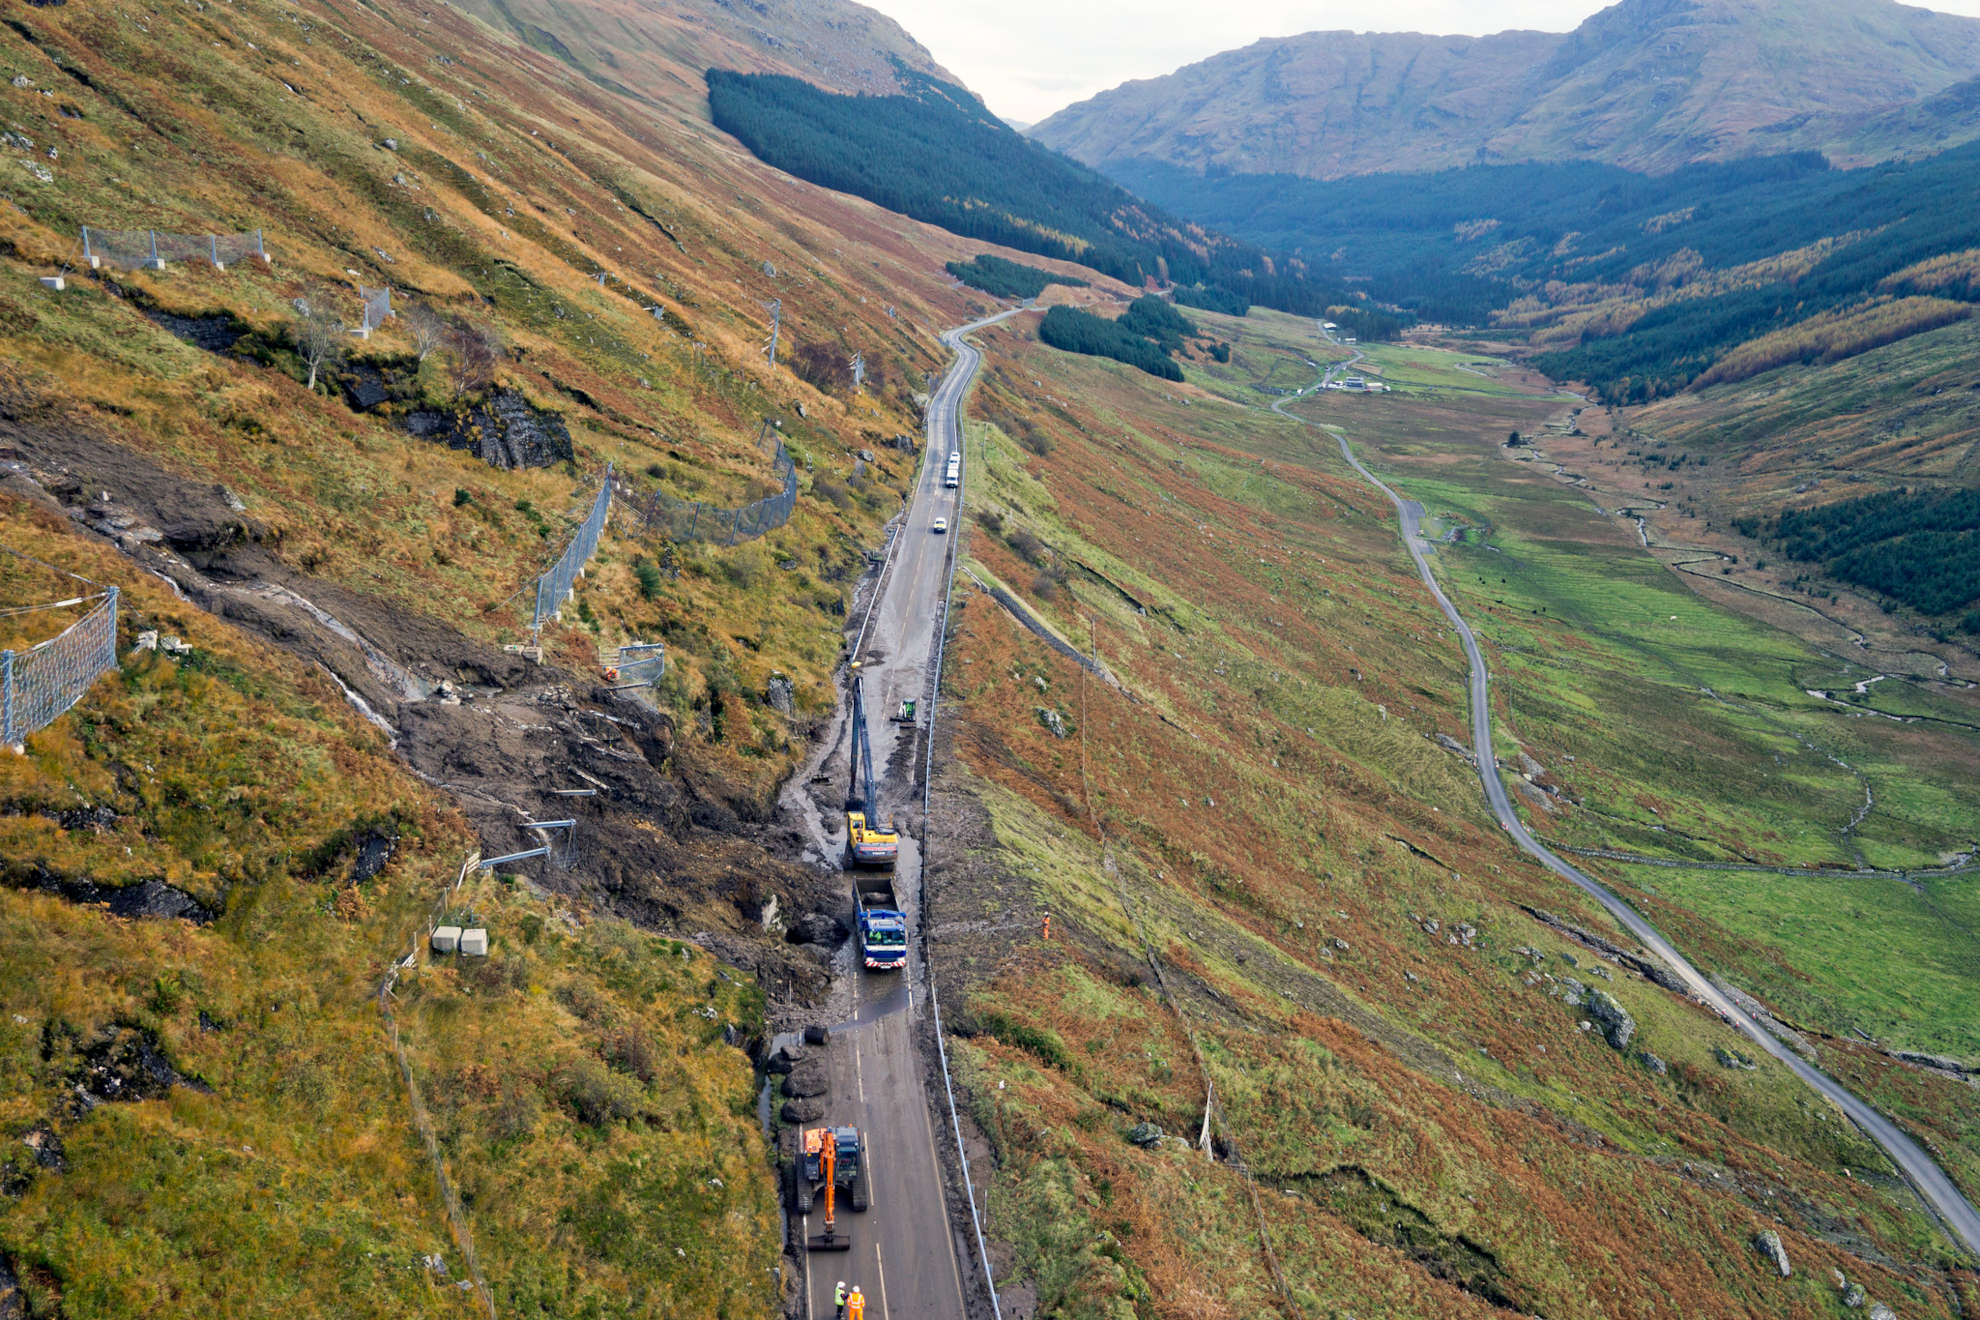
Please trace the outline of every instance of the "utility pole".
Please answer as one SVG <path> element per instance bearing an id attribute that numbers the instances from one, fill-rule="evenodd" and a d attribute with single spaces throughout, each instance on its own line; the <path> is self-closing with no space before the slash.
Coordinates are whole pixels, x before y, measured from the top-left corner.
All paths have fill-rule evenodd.
<path id="1" fill-rule="evenodd" d="M 770 367 L 774 370 L 781 329 L 781 299 L 779 298 L 766 305 L 771 314 L 771 325 L 766 344 L 767 359 Z"/>

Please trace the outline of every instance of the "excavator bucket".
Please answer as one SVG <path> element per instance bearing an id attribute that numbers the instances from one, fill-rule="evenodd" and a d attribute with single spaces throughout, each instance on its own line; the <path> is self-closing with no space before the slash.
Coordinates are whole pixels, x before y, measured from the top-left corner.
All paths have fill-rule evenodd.
<path id="1" fill-rule="evenodd" d="M 825 1196 L 824 1229 L 822 1233 L 810 1235 L 805 1241 L 808 1251 L 850 1251 L 852 1244 L 850 1235 L 838 1231 L 836 1224 L 836 1184 L 837 1140 L 829 1128 L 822 1131 L 821 1168 Z"/>

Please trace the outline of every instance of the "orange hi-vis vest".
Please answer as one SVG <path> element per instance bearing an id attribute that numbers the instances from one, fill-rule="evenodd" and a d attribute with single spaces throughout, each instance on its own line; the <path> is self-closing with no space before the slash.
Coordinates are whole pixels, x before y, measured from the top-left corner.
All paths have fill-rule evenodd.
<path id="1" fill-rule="evenodd" d="M 864 1320 L 865 1299 L 862 1291 L 854 1290 L 847 1298 L 847 1314 L 848 1320 Z"/>

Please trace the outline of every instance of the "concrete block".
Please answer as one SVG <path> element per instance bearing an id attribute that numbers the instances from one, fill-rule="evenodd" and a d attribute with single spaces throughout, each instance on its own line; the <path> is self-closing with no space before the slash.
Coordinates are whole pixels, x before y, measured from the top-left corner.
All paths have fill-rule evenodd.
<path id="1" fill-rule="evenodd" d="M 430 941 L 431 950 L 438 953 L 452 953 L 457 951 L 462 937 L 462 929 L 457 926 L 440 926 L 433 931 Z"/>
<path id="2" fill-rule="evenodd" d="M 482 928 L 468 928 L 460 932 L 458 947 L 460 954 L 464 956 L 486 956 L 488 952 L 488 932 Z"/>
<path id="3" fill-rule="evenodd" d="M 42 286 L 53 291 L 61 291 L 65 289 L 65 278 L 60 275 L 39 277 Z"/>

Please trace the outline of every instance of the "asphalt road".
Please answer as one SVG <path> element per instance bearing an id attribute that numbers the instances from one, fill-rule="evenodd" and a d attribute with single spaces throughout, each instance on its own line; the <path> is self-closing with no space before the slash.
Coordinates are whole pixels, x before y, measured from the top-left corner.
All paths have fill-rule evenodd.
<path id="1" fill-rule="evenodd" d="M 864 971 L 852 958 L 851 1017 L 833 1029 L 825 1123 L 854 1123 L 864 1131 L 869 1150 L 870 1208 L 862 1214 L 839 1208 L 838 1230 L 852 1238 L 851 1251 L 809 1253 L 807 1316 L 831 1320 L 834 1283 L 858 1284 L 867 1296 L 867 1320 L 965 1320 L 963 1271 L 977 1268 L 968 1244 L 953 1233 L 935 1142 L 950 1139 L 934 1127 L 925 1064 L 909 1031 L 924 1002 L 921 969 L 883 975 Z M 929 402 L 924 458 L 911 502 L 882 573 L 879 595 L 854 643 L 864 680 L 884 815 L 896 815 L 915 797 L 911 769 L 894 781 L 885 772 L 906 729 L 888 721 L 901 699 L 916 698 L 927 712 L 936 624 L 943 610 L 951 536 L 931 530 L 936 517 L 958 520 L 960 491 L 942 486 L 948 452 L 961 448 L 960 407 L 982 358 L 962 337 L 1015 312 L 1007 312 L 946 333 L 942 341 L 958 354 Z M 894 883 L 913 930 L 919 930 L 920 847 L 904 835 Z M 837 836 L 814 839 L 827 856 L 837 857 L 843 844 L 843 821 L 836 821 Z M 822 1201 L 802 1227 L 807 1236 L 822 1231 Z"/>
<path id="2" fill-rule="evenodd" d="M 1334 436 L 1346 461 L 1367 481 L 1383 492 L 1398 510 L 1404 542 L 1421 577 L 1460 638 L 1469 663 L 1469 697 L 1475 758 L 1486 797 L 1499 823 L 1527 854 L 1601 903 L 1622 926 L 1671 967 L 1696 998 L 1740 1030 L 1838 1108 L 1879 1145 L 1919 1191 L 1957 1241 L 1980 1256 L 1980 1214 L 1922 1147 L 1874 1108 L 1796 1054 L 1721 992 L 1623 899 L 1539 842 L 1519 819 L 1498 771 L 1493 742 L 1488 672 L 1478 640 L 1431 572 L 1420 527 L 1424 506 L 1398 495 L 1358 460 L 1343 432 Z"/>

